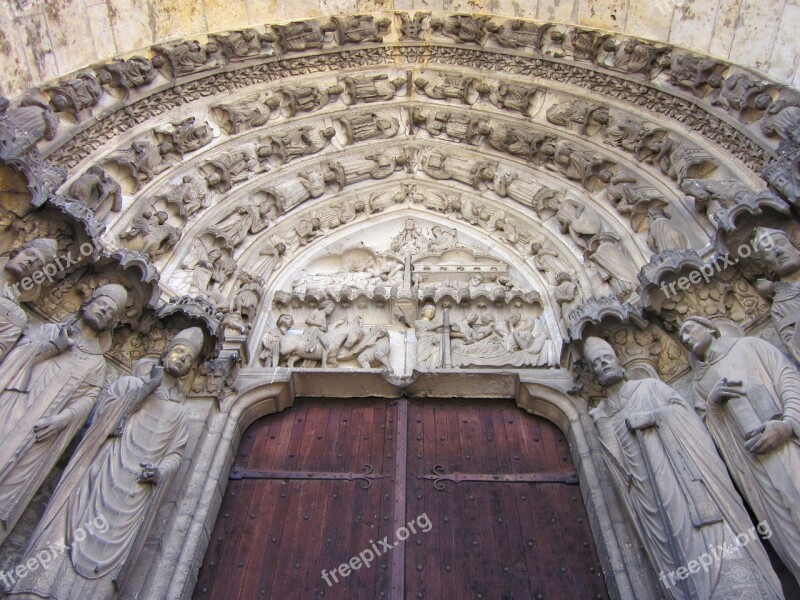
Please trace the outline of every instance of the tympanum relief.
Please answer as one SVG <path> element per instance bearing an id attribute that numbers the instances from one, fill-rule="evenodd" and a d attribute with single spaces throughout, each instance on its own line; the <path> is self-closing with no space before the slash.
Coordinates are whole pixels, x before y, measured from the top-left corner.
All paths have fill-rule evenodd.
<path id="1" fill-rule="evenodd" d="M 297 273 L 289 290 L 275 292 L 273 299 L 274 322 L 262 339 L 261 359 L 267 366 L 382 367 L 399 374 L 411 370 L 487 367 L 544 368 L 556 366 L 560 359 L 560 338 L 552 334 L 552 319 L 544 316 L 545 305 L 539 292 L 520 289 L 509 264 L 492 256 L 488 249 L 461 241 L 457 227 L 441 224 L 425 225 L 408 216 L 399 231 L 385 242 L 382 250 L 360 245 L 343 247 L 341 251 L 325 255 Z M 578 293 L 568 274 L 564 274 L 558 303 L 570 303 Z"/>

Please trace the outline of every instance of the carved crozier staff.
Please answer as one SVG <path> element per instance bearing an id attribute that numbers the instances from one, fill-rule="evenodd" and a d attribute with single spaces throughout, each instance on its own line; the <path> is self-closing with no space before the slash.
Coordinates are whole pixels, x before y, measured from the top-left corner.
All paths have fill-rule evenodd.
<path id="1" fill-rule="evenodd" d="M 658 507 L 659 513 L 664 529 L 668 536 L 668 545 L 674 565 L 686 565 L 687 561 L 682 552 L 674 528 L 671 524 L 665 509 L 662 497 L 656 483 L 656 474 L 652 464 L 650 456 L 643 438 L 643 433 L 641 429 L 634 430 L 628 425 L 628 429 L 634 432 L 639 446 L 641 450 L 646 472 L 648 476 L 648 480 Z M 693 582 L 690 578 L 680 579 L 680 586 L 687 600 L 700 600 Z"/>

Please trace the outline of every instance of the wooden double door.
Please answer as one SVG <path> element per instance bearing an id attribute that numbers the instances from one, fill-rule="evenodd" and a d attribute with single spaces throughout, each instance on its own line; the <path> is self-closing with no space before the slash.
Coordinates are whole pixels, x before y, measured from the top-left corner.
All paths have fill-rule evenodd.
<path id="1" fill-rule="evenodd" d="M 511 599 L 584 600 L 608 597 L 565 436 L 551 422 L 522 413 L 510 401 L 368 400 L 298 400 L 290 410 L 259 420 L 248 429 L 239 449 L 193 597 L 200 599 L 333 599 L 337 600 L 416 599 Z"/>

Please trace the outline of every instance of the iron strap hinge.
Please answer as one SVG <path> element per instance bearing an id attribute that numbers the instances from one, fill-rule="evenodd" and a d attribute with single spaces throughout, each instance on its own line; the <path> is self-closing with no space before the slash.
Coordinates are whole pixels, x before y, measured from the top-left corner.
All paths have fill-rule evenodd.
<path id="1" fill-rule="evenodd" d="M 466 482 L 520 483 L 559 483 L 571 485 L 575 485 L 579 483 L 577 472 L 546 472 L 511 474 L 483 474 L 454 472 L 446 475 L 443 465 L 435 465 L 432 470 L 432 474 L 419 476 L 420 479 L 433 480 L 435 489 L 441 491 L 445 489 L 445 482 L 450 481 L 455 483 Z"/>
<path id="2" fill-rule="evenodd" d="M 385 478 L 389 475 L 373 473 L 373 468 L 369 465 L 364 465 L 362 469 L 363 473 L 345 472 L 290 471 L 251 470 L 234 468 L 230 474 L 229 479 L 233 480 L 250 479 L 281 480 L 334 480 L 359 481 L 362 489 L 367 489 L 373 484 L 371 480 Z"/>

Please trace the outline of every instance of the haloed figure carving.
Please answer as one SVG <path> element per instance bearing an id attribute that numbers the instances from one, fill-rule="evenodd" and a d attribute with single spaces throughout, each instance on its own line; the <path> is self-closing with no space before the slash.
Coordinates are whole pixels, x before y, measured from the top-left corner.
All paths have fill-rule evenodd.
<path id="1" fill-rule="evenodd" d="M 800 582 L 800 445 L 797 434 L 800 430 L 800 373 L 779 350 L 766 341 L 751 337 L 722 337 L 720 329 L 713 323 L 701 317 L 688 317 L 680 328 L 681 341 L 690 350 L 694 374 L 693 389 L 698 403 L 705 411 L 705 422 L 737 485 L 759 521 L 766 521 L 775 532 L 770 541 L 783 562 Z"/>
<path id="2" fill-rule="evenodd" d="M 9 593 L 12 597 L 51 598 L 59 600 L 116 598 L 123 587 L 126 574 L 147 534 L 170 479 L 179 468 L 187 436 L 188 423 L 178 379 L 188 374 L 201 354 L 204 333 L 195 326 L 179 333 L 170 342 L 161 357 L 160 364 L 151 359 L 142 359 L 134 369 L 135 375 L 122 377 L 110 386 L 107 400 L 99 407 L 92 424 L 70 462 L 27 549 L 26 557 L 33 557 L 54 543 L 64 543 L 70 550 L 55 556 L 52 562 L 18 580 Z M 85 523 L 96 523 L 105 519 L 110 525 L 104 529 L 86 527 Z M 82 527 L 84 539 L 76 537 Z"/>
<path id="3" fill-rule="evenodd" d="M 626 380 L 624 371 L 612 347 L 601 338 L 591 337 L 585 341 L 584 354 L 599 385 L 605 389 L 606 399 L 591 412 L 602 443 L 604 458 L 618 492 L 635 525 L 644 547 L 665 589 L 674 600 L 728 600 L 732 598 L 763 599 L 783 598 L 780 585 L 763 547 L 756 541 L 722 556 L 682 580 L 674 572 L 719 546 L 734 547 L 737 533 L 748 531 L 752 523 L 702 422 L 689 405 L 670 387 L 657 379 Z"/>
<path id="4" fill-rule="evenodd" d="M 103 382 L 105 366 L 104 352 L 110 348 L 110 332 L 127 303 L 127 292 L 121 285 L 111 284 L 97 288 L 79 316 L 66 323 L 44 325 L 25 334 L 4 361 L 0 370 L 0 522 L 0 542 L 6 538 L 26 506 L 91 412 Z"/>
<path id="5" fill-rule="evenodd" d="M 797 332 L 797 322 L 800 317 L 800 254 L 787 234 L 783 231 L 759 227 L 755 229 L 754 245 L 756 249 L 756 261 L 760 261 L 769 271 L 781 279 L 776 282 L 760 280 L 758 285 L 761 292 L 772 294 L 771 316 L 774 327 L 794 358 L 800 362 L 800 339 Z"/>

